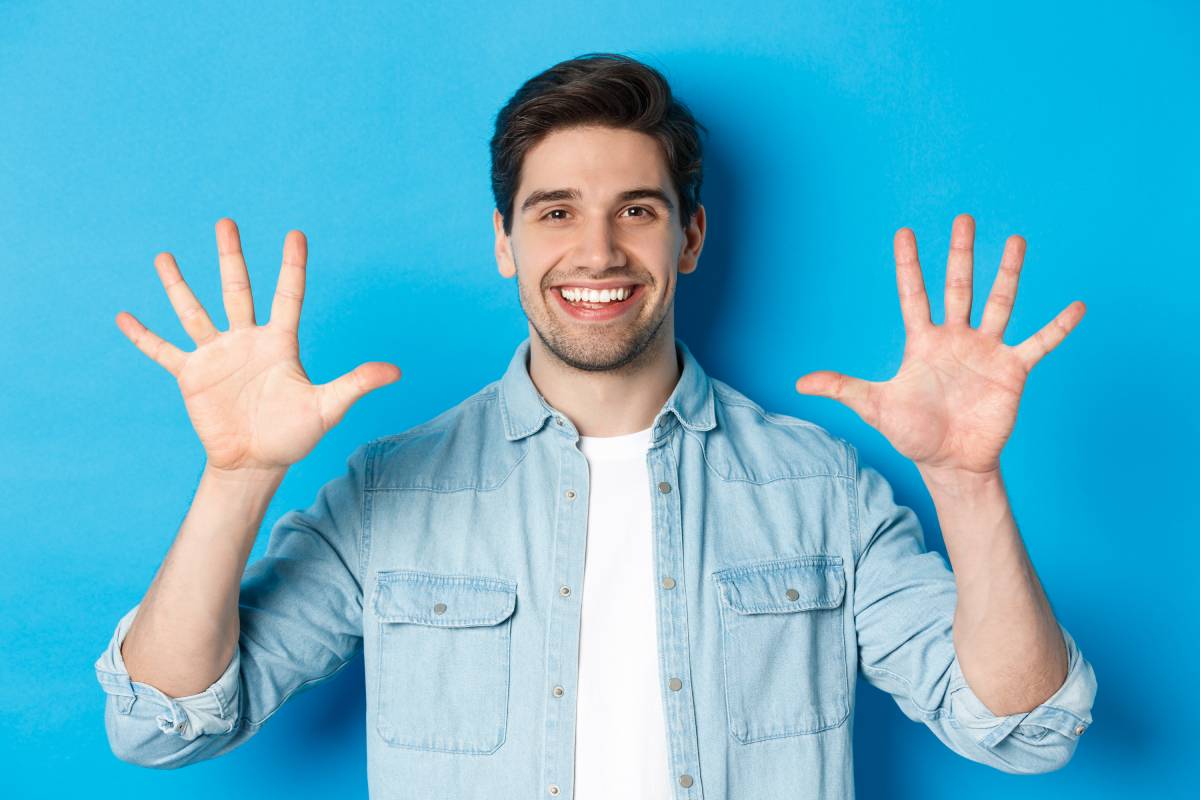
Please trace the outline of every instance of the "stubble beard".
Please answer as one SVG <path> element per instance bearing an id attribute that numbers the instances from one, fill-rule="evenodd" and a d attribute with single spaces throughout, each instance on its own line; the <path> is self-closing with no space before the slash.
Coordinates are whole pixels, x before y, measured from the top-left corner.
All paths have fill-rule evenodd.
<path id="1" fill-rule="evenodd" d="M 669 304 L 657 318 L 644 319 L 640 316 L 631 322 L 614 325 L 597 325 L 595 331 L 571 330 L 556 317 L 554 310 L 547 306 L 555 300 L 547 298 L 548 291 L 530 297 L 518 271 L 517 279 L 519 302 L 531 326 L 549 352 L 566 365 L 579 370 L 632 372 L 637 370 L 659 336 L 670 309 Z M 651 290 L 651 284 L 646 283 L 644 291 Z"/>

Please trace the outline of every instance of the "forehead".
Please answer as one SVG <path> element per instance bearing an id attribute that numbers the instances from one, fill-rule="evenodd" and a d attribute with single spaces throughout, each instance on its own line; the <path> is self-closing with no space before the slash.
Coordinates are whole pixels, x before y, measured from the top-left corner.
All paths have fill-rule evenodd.
<path id="1" fill-rule="evenodd" d="M 596 126 L 581 126 L 552 131 L 529 150 L 524 157 L 516 200 L 516 206 L 530 191 L 571 186 L 580 188 L 584 195 L 615 193 L 636 185 L 659 185 L 670 188 L 669 174 L 661 144 L 650 135 L 636 131 Z"/>

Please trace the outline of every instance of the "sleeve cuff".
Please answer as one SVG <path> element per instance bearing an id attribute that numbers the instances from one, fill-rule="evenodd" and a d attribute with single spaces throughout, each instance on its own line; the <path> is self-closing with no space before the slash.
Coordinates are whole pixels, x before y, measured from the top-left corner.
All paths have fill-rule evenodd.
<path id="1" fill-rule="evenodd" d="M 175 698 L 169 696 L 151 685 L 130 679 L 120 651 L 122 643 L 141 604 L 135 606 L 121 618 L 108 646 L 94 664 L 96 675 L 102 689 L 116 701 L 117 712 L 128 715 L 139 698 L 147 700 L 163 711 L 155 717 L 159 728 L 165 733 L 178 735 L 188 742 L 206 734 L 223 734 L 233 730 L 238 717 L 240 677 L 240 648 L 235 648 L 231 661 L 221 676 L 205 690 L 196 694 Z"/>
<path id="2" fill-rule="evenodd" d="M 1063 684 L 1056 692 L 1039 706 L 1027 712 L 998 716 L 990 711 L 967 684 L 957 658 L 951 664 L 951 718 L 982 747 L 990 750 L 1010 736 L 1035 745 L 1042 741 L 1048 732 L 1055 732 L 1073 741 L 1078 739 L 1092 723 L 1091 711 L 1097 686 L 1093 668 L 1082 656 L 1072 637 L 1060 623 L 1059 627 L 1068 653 L 1068 672 Z"/>

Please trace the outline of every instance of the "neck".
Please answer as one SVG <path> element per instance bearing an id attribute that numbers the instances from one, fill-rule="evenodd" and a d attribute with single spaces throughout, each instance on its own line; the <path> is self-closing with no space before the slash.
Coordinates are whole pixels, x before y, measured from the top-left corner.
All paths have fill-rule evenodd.
<path id="1" fill-rule="evenodd" d="M 633 362 L 618 370 L 600 371 L 579 370 L 563 362 L 550 351 L 531 328 L 529 373 L 532 382 L 547 402 L 569 418 L 580 435 L 604 437 L 628 434 L 649 428 L 679 380 L 681 372 L 675 349 L 673 326 L 666 320 L 651 345 Z"/>

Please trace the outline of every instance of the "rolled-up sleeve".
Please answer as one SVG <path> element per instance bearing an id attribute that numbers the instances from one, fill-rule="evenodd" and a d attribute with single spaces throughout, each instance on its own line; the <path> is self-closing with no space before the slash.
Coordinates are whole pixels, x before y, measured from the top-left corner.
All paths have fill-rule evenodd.
<path id="1" fill-rule="evenodd" d="M 246 568 L 239 588 L 239 643 L 223 673 L 204 691 L 184 697 L 171 697 L 147 683 L 131 680 L 121 654 L 121 646 L 141 604 L 134 606 L 120 620 L 107 646 L 93 666 L 106 697 L 105 726 L 112 752 L 122 760 L 148 767 L 173 768 L 221 755 L 245 742 L 294 694 L 326 680 L 348 663 L 361 647 L 364 476 L 369 467 L 370 442 L 357 448 L 347 461 L 347 472 L 323 485 L 310 508 L 285 512 L 272 528 L 264 556 Z"/>
<path id="2" fill-rule="evenodd" d="M 1062 768 L 1071 758 L 1080 736 L 1090 727 L 1097 684 L 1093 670 L 1066 629 L 1058 624 L 1068 655 L 1068 672 L 1059 690 L 1029 712 L 998 716 L 991 712 L 966 683 L 953 643 L 953 621 L 957 598 L 954 575 L 940 553 L 926 550 L 922 528 L 912 508 L 896 504 L 890 485 L 876 469 L 859 464 L 856 449 L 847 444 L 855 477 L 855 497 L 851 504 L 855 548 L 854 609 L 860 668 L 869 683 L 891 694 L 905 715 L 926 725 L 945 745 L 966 758 L 1012 773 L 1040 773 Z"/>
<path id="3" fill-rule="evenodd" d="M 230 664 L 216 681 L 201 693 L 173 698 L 148 684 L 131 680 L 121 654 L 121 646 L 141 604 L 138 604 L 121 618 L 107 648 L 94 665 L 97 678 L 115 710 L 121 714 L 128 714 L 134 702 L 141 698 L 157 708 L 154 719 L 160 731 L 178 736 L 185 741 L 191 741 L 204 734 L 226 734 L 232 731 L 237 721 L 240 695 L 240 648 L 235 649 Z"/>
<path id="4" fill-rule="evenodd" d="M 983 704 L 966 683 L 957 659 L 951 664 L 950 719 L 981 748 L 1003 763 L 996 765 L 1011 772 L 1044 772 L 1059 768 L 1069 761 L 1078 739 L 1092 724 L 1091 712 L 1097 685 L 1092 667 L 1082 656 L 1072 637 L 1060 623 L 1060 629 L 1068 654 L 1068 672 L 1061 687 L 1039 706 L 1027 712 L 1001 716 L 995 715 Z"/>

